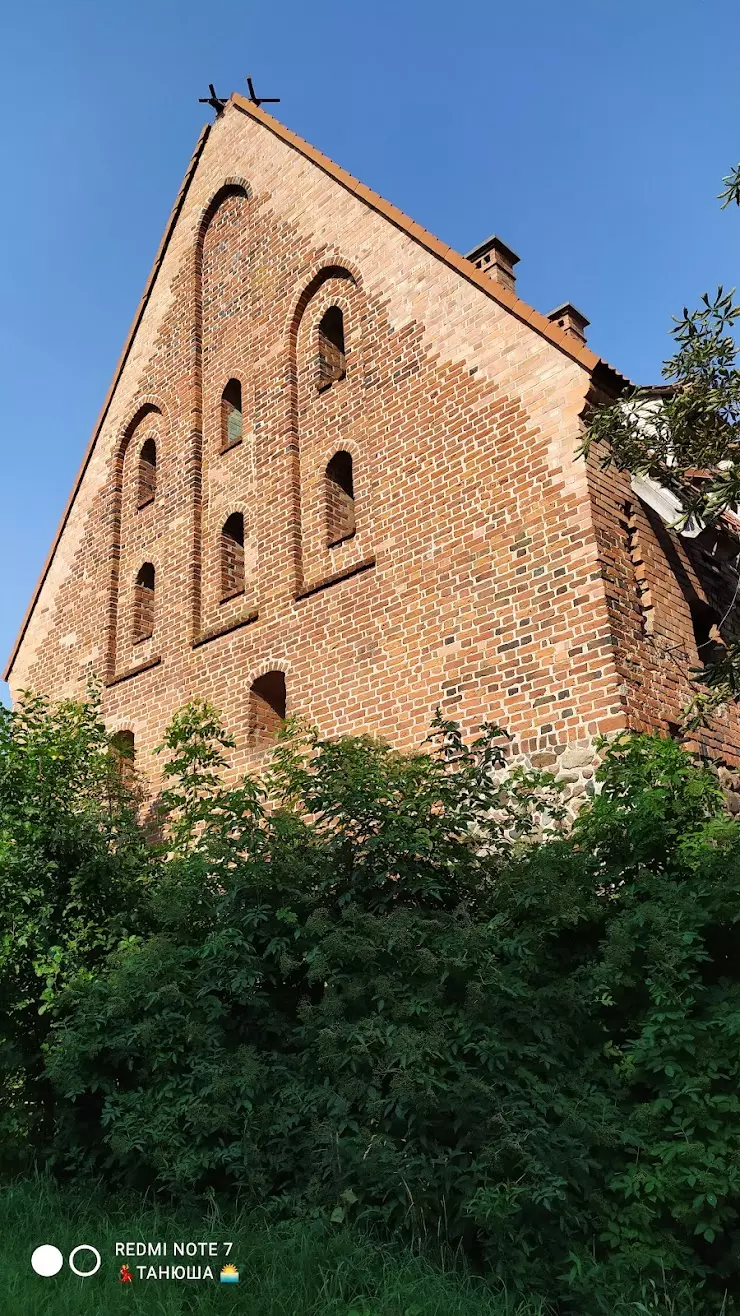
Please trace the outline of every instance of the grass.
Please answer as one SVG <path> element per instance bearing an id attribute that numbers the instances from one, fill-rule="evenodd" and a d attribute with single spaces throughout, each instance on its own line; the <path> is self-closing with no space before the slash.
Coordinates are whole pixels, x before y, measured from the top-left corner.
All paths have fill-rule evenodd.
<path id="1" fill-rule="evenodd" d="M 115 1316 L 122 1311 L 149 1316 L 174 1316 L 178 1313 L 242 1313 L 246 1316 L 544 1316 L 539 1305 L 516 1306 L 461 1267 L 445 1272 L 401 1246 L 383 1246 L 352 1230 L 308 1224 L 270 1225 L 252 1216 L 221 1217 L 215 1210 L 207 1217 L 146 1204 L 136 1207 L 57 1188 L 50 1181 L 40 1178 L 0 1187 L 0 1310 L 3 1316 Z M 190 1258 L 128 1258 L 134 1282 L 120 1283 L 116 1241 L 168 1242 L 170 1255 L 174 1240 L 234 1242 L 229 1260 L 239 1268 L 240 1283 L 227 1286 L 218 1281 L 219 1270 L 225 1259 L 222 1249 L 211 1281 L 140 1280 L 135 1265 L 207 1264 Z M 78 1279 L 65 1262 L 73 1247 L 82 1243 L 94 1244 L 103 1258 L 99 1272 L 89 1279 Z M 55 1277 L 37 1277 L 29 1264 L 32 1251 L 43 1243 L 56 1245 L 66 1257 L 64 1266 Z M 91 1263 L 90 1254 L 82 1254 L 76 1262 L 81 1269 Z"/>
<path id="2" fill-rule="evenodd" d="M 148 1201 L 124 1202 L 98 1192 L 59 1188 L 48 1178 L 38 1177 L 0 1186 L 0 1316 L 116 1316 L 123 1312 L 144 1316 L 176 1316 L 180 1313 L 256 1316 L 553 1316 L 552 1309 L 539 1303 L 512 1301 L 460 1264 L 445 1267 L 442 1255 L 436 1265 L 401 1244 L 385 1245 L 350 1227 L 302 1222 L 271 1224 L 262 1217 L 168 1208 Z M 693 1316 L 695 1296 L 683 1289 L 671 1291 L 665 1280 L 660 1288 L 647 1284 L 637 1299 L 604 1292 L 590 1309 L 614 1316 Z M 173 1256 L 174 1241 L 218 1243 L 219 1260 L 211 1260 L 213 1280 L 141 1280 L 135 1266 L 207 1265 L 207 1261 Z M 127 1258 L 134 1282 L 120 1283 L 121 1256 L 116 1255 L 116 1242 L 168 1243 L 167 1256 Z M 98 1273 L 87 1280 L 73 1275 L 66 1261 L 72 1249 L 83 1242 L 94 1245 L 102 1256 Z M 31 1268 L 30 1255 L 41 1244 L 55 1244 L 66 1258 L 61 1271 L 51 1278 L 38 1277 Z M 228 1259 L 239 1268 L 239 1284 L 225 1285 L 218 1281 L 227 1240 L 234 1244 Z M 711 1313 L 730 1316 L 723 1301 Z M 89 1255 L 78 1258 L 80 1269 L 89 1264 Z M 582 1309 L 578 1302 L 567 1310 L 572 1314 Z"/>

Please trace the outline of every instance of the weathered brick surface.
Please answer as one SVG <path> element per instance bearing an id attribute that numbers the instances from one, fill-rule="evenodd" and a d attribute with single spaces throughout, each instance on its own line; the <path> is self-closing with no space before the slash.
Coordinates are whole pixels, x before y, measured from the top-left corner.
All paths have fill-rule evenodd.
<path id="1" fill-rule="evenodd" d="M 728 616 L 722 628 L 726 638 L 740 638 L 735 611 L 737 576 L 717 552 L 714 536 L 705 534 L 693 540 L 669 531 L 660 517 L 634 494 L 628 474 L 602 469 L 595 451 L 589 463 L 594 523 L 598 539 L 617 664 L 621 676 L 629 725 L 637 730 L 673 733 L 691 696 L 690 671 L 704 664 L 697 651 L 691 612 L 691 603 L 704 602 L 720 618 Z M 730 708 L 713 718 L 711 727 L 696 733 L 695 749 L 732 769 L 740 768 L 740 723 L 736 708 Z"/>
<path id="2" fill-rule="evenodd" d="M 212 129 L 199 160 L 74 503 L 12 667 L 12 689 L 31 687 L 58 696 L 81 692 L 91 670 L 105 678 L 104 712 L 110 727 L 134 732 L 139 765 L 152 772 L 152 753 L 173 710 L 195 693 L 213 699 L 237 741 L 235 764 L 243 768 L 260 753 L 253 728 L 271 723 L 270 707 L 250 697 L 252 682 L 273 670 L 285 673 L 288 711 L 305 715 L 327 735 L 365 730 L 410 747 L 422 742 L 436 704 L 473 732 L 485 718 L 500 722 L 515 736 L 515 752 L 587 774 L 590 739 L 640 716 L 665 726 L 660 678 L 649 676 L 620 491 L 576 457 L 591 371 L 557 334 L 491 296 L 418 240 L 418 226 L 404 229 L 260 122 L 231 104 Z M 339 450 L 353 457 L 355 533 L 332 545 L 327 530 L 326 465 Z M 244 592 L 224 601 L 221 540 L 224 523 L 237 511 L 244 517 Z M 344 313 L 344 377 L 329 380 L 321 361 L 319 322 L 332 305 Z M 152 637 L 134 642 L 135 580 L 145 561 L 156 568 L 155 622 Z M 242 384 L 242 439 L 224 448 L 223 391 L 232 378 Z M 140 508 L 140 449 L 150 437 L 156 444 L 156 496 Z M 670 579 L 655 585 L 655 613 L 674 606 Z M 651 699 L 638 689 L 634 668 L 641 666 Z"/>

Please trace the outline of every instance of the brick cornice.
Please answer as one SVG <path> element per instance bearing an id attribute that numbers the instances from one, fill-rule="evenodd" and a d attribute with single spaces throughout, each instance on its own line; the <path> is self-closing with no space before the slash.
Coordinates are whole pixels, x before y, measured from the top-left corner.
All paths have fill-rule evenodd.
<path id="1" fill-rule="evenodd" d="M 220 624 L 200 633 L 191 643 L 191 647 L 195 649 L 211 641 L 222 637 L 253 623 L 259 619 L 259 613 L 256 609 L 243 616 Z"/>
<path id="2" fill-rule="evenodd" d="M 374 568 L 376 564 L 376 559 L 374 555 L 369 557 L 322 578 L 299 591 L 295 596 L 296 601 L 300 601 L 316 594 L 339 582 L 353 578 Z M 351 539 L 354 536 L 346 536 Z"/>
<path id="3" fill-rule="evenodd" d="M 161 665 L 162 661 L 161 655 L 156 655 L 130 667 L 116 674 L 104 683 L 106 688 L 110 688 Z"/>

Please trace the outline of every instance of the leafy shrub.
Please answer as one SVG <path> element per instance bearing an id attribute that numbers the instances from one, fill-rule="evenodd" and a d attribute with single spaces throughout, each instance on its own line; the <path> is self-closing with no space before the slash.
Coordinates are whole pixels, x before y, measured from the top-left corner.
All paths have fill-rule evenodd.
<path id="1" fill-rule="evenodd" d="M 152 850 L 135 898 L 137 924 L 92 972 L 68 972 L 45 1047 L 47 1078 L 56 1094 L 54 1153 L 58 1167 L 101 1174 L 121 1186 L 231 1195 L 274 1216 L 322 1218 L 464 1247 L 471 1258 L 515 1291 L 584 1312 L 649 1309 L 665 1275 L 694 1294 L 694 1310 L 716 1310 L 715 1295 L 736 1288 L 740 1157 L 738 947 L 740 826 L 724 814 L 716 778 L 671 741 L 633 735 L 604 748 L 599 793 L 566 833 L 551 779 L 519 771 L 502 783 L 503 748 L 493 727 L 468 749 L 452 724 L 437 722 L 428 752 L 404 756 L 369 738 L 329 742 L 293 727 L 279 741 L 264 779 L 223 786 L 221 774 L 229 745 L 212 710 L 191 704 L 177 716 L 167 736 L 161 844 Z"/>
<path id="2" fill-rule="evenodd" d="M 0 1076 L 0 1166 L 20 1163 L 29 1144 L 42 1148 L 52 1135 L 55 1099 L 44 1068 L 42 1050 L 51 1024 L 50 1008 L 69 982 L 88 977 L 111 949 L 137 927 L 150 865 L 150 851 L 137 817 L 139 798 L 121 770 L 99 715 L 97 699 L 84 704 L 66 700 L 53 710 L 43 698 L 27 696 L 14 713 L 0 706 Z"/>

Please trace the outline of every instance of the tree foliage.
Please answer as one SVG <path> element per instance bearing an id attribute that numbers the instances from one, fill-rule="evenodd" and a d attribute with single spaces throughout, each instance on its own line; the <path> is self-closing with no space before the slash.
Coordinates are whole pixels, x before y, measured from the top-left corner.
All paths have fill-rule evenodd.
<path id="1" fill-rule="evenodd" d="M 740 309 L 734 299 L 734 291 L 719 287 L 713 296 L 704 293 L 696 310 L 685 307 L 671 330 L 676 350 L 663 364 L 664 389 L 628 387 L 622 395 L 593 408 L 588 420 L 584 451 L 597 444 L 602 465 L 650 478 L 675 496 L 683 510 L 676 519 L 676 528 L 716 526 L 726 514 L 740 508 L 740 375 L 736 330 Z M 719 708 L 740 699 L 740 644 L 732 633 L 732 619 L 725 635 L 721 633 L 740 596 L 739 588 L 719 629 L 725 653 L 689 673 L 696 691 L 686 711 L 685 726 L 688 732 L 708 723 Z M 740 164 L 724 180 L 725 188 L 720 197 L 723 207 L 740 203 Z M 738 540 L 733 566 L 736 575 L 740 566 L 740 544 Z"/>
<path id="2" fill-rule="evenodd" d="M 732 295 L 720 287 L 712 299 L 705 293 L 697 310 L 685 308 L 671 332 L 677 349 L 663 365 L 663 375 L 670 387 L 658 398 L 653 389 L 631 389 L 628 394 L 596 408 L 589 420 L 589 442 L 604 442 L 602 465 L 648 476 L 677 496 L 685 508 L 680 525 L 694 520 L 713 525 L 724 512 L 740 504 L 740 372 L 738 368 L 738 348 L 733 332 L 740 310 Z"/>
<path id="3" fill-rule="evenodd" d="M 634 735 L 604 747 L 599 792 L 566 831 L 552 778 L 520 770 L 505 776 L 506 744 L 494 727 L 467 746 L 454 724 L 437 719 L 426 751 L 406 756 L 366 737 L 330 742 L 299 726 L 287 726 L 261 779 L 223 782 L 228 743 L 211 708 L 191 704 L 176 717 L 165 741 L 159 841 L 142 832 L 117 781 L 111 798 L 110 759 L 95 710 L 35 706 L 7 716 L 0 754 L 4 929 L 31 889 L 33 945 L 4 938 L 3 982 L 24 982 L 1 997 L 7 1147 L 40 1108 L 33 1141 L 59 1173 L 94 1174 L 113 1186 L 186 1195 L 229 1195 L 274 1217 L 320 1218 L 457 1246 L 514 1290 L 586 1313 L 622 1310 L 668 1278 L 694 1295 L 694 1311 L 713 1311 L 723 1289 L 736 1290 L 740 1189 L 740 825 L 725 815 L 716 778 L 672 741 Z M 62 947 L 49 983 L 48 946 Z"/>
<path id="4" fill-rule="evenodd" d="M 49 1139 L 54 1101 L 43 1068 L 42 1049 L 50 1027 L 52 1006 L 70 982 L 85 979 L 128 934 L 144 928 L 142 896 L 151 872 L 150 850 L 138 819 L 139 796 L 103 726 L 96 697 L 85 703 L 65 701 L 52 710 L 46 699 L 25 695 L 14 713 L 0 706 L 0 1075 L 0 1166 L 15 1148 Z"/>
<path id="5" fill-rule="evenodd" d="M 722 180 L 725 185 L 724 191 L 720 194 L 718 199 L 722 201 L 723 210 L 733 203 L 740 206 L 740 164 L 734 166 L 729 175 Z"/>

